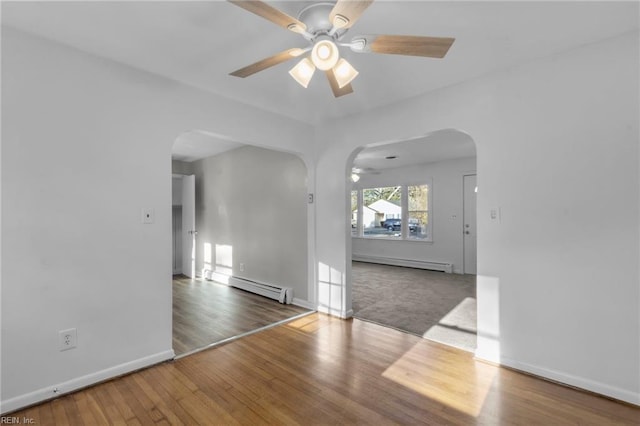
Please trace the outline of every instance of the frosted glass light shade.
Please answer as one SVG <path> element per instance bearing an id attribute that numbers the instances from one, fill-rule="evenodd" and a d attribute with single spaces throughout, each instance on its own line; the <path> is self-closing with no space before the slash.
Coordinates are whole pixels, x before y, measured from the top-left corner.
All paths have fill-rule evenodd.
<path id="1" fill-rule="evenodd" d="M 312 78 L 316 68 L 312 62 L 308 58 L 304 58 L 288 72 L 299 84 L 305 88 L 307 88 L 309 83 Z"/>
<path id="2" fill-rule="evenodd" d="M 343 58 L 341 58 L 337 63 L 333 70 L 336 80 L 338 84 L 339 88 L 342 88 L 354 80 L 359 73 L 350 63 Z"/>
<path id="3" fill-rule="evenodd" d="M 339 52 L 337 46 L 330 40 L 324 39 L 317 42 L 314 46 L 311 53 L 311 59 L 317 68 L 324 71 L 328 70 L 334 67 L 338 61 L 339 57 Z"/>

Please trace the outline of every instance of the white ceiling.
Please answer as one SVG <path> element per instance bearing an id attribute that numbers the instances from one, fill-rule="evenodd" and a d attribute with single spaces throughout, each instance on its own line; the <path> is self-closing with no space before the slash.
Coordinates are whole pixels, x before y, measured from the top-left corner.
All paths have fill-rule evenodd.
<path id="1" fill-rule="evenodd" d="M 308 89 L 303 89 L 287 73 L 296 60 L 285 63 L 244 79 L 228 76 L 229 72 L 291 47 L 306 46 L 305 39 L 224 1 L 163 2 L 2 2 L 2 23 L 48 38 L 233 99 L 313 124 L 403 100 L 425 92 L 473 78 L 494 70 L 518 64 L 638 29 L 638 2 L 485 2 L 380 1 L 374 2 L 344 38 L 349 40 L 358 34 L 387 34 L 449 36 L 457 38 L 445 59 L 416 58 L 393 55 L 359 54 L 346 50 L 341 52 L 361 73 L 353 83 L 355 93 L 335 100 L 323 75 L 315 75 Z M 269 3 L 294 16 L 307 3 L 278 1 Z"/>
<path id="2" fill-rule="evenodd" d="M 455 130 L 442 130 L 423 137 L 408 141 L 382 145 L 366 148 L 359 152 L 353 163 L 354 169 L 359 169 L 365 173 L 383 169 L 404 167 L 412 165 L 423 164 L 459 158 L 476 157 L 475 141 L 465 133 Z M 385 158 L 389 156 L 395 156 L 394 160 Z"/>
<path id="3" fill-rule="evenodd" d="M 236 142 L 223 139 L 214 135 L 199 131 L 192 131 L 179 136 L 174 143 L 172 150 L 172 159 L 186 162 L 190 162 L 216 155 L 227 151 L 241 147 L 246 145 Z"/>

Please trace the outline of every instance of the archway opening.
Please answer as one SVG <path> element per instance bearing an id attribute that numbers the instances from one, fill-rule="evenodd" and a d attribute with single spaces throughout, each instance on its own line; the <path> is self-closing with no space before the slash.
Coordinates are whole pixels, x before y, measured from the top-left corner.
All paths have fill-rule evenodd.
<path id="1" fill-rule="evenodd" d="M 172 237 L 173 349 L 179 357 L 305 314 L 310 311 L 309 306 L 307 246 L 307 168 L 298 155 L 250 145 L 202 131 L 191 131 L 178 136 L 172 150 L 172 200 L 173 222 Z"/>
<path id="2" fill-rule="evenodd" d="M 355 151 L 348 172 L 351 177 L 349 214 L 351 245 L 348 255 L 349 275 L 347 289 L 355 317 L 385 325 L 469 351 L 476 350 L 477 317 L 476 312 L 476 277 L 477 239 L 475 218 L 477 189 L 476 147 L 472 137 L 458 130 L 445 129 L 407 140 L 392 143 L 372 144 Z"/>

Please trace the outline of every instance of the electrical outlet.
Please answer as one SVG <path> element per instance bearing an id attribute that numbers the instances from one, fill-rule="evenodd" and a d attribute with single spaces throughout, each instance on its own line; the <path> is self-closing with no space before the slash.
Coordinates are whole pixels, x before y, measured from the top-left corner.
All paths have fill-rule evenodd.
<path id="1" fill-rule="evenodd" d="M 76 328 L 59 331 L 59 347 L 60 351 L 64 351 L 75 348 L 77 345 L 77 332 Z"/>

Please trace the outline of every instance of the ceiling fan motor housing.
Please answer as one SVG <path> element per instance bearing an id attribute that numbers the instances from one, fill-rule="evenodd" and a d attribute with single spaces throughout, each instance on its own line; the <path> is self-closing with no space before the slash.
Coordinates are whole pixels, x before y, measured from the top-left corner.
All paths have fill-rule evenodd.
<path id="1" fill-rule="evenodd" d="M 329 34 L 334 26 L 330 20 L 330 14 L 335 5 L 336 4 L 325 2 L 308 5 L 299 12 L 297 19 L 305 24 L 307 28 L 307 32 L 313 36 L 312 43 L 316 41 L 321 36 L 326 36 L 331 38 L 334 40 L 338 40 L 346 33 L 347 29 L 338 29 L 331 36 Z"/>

